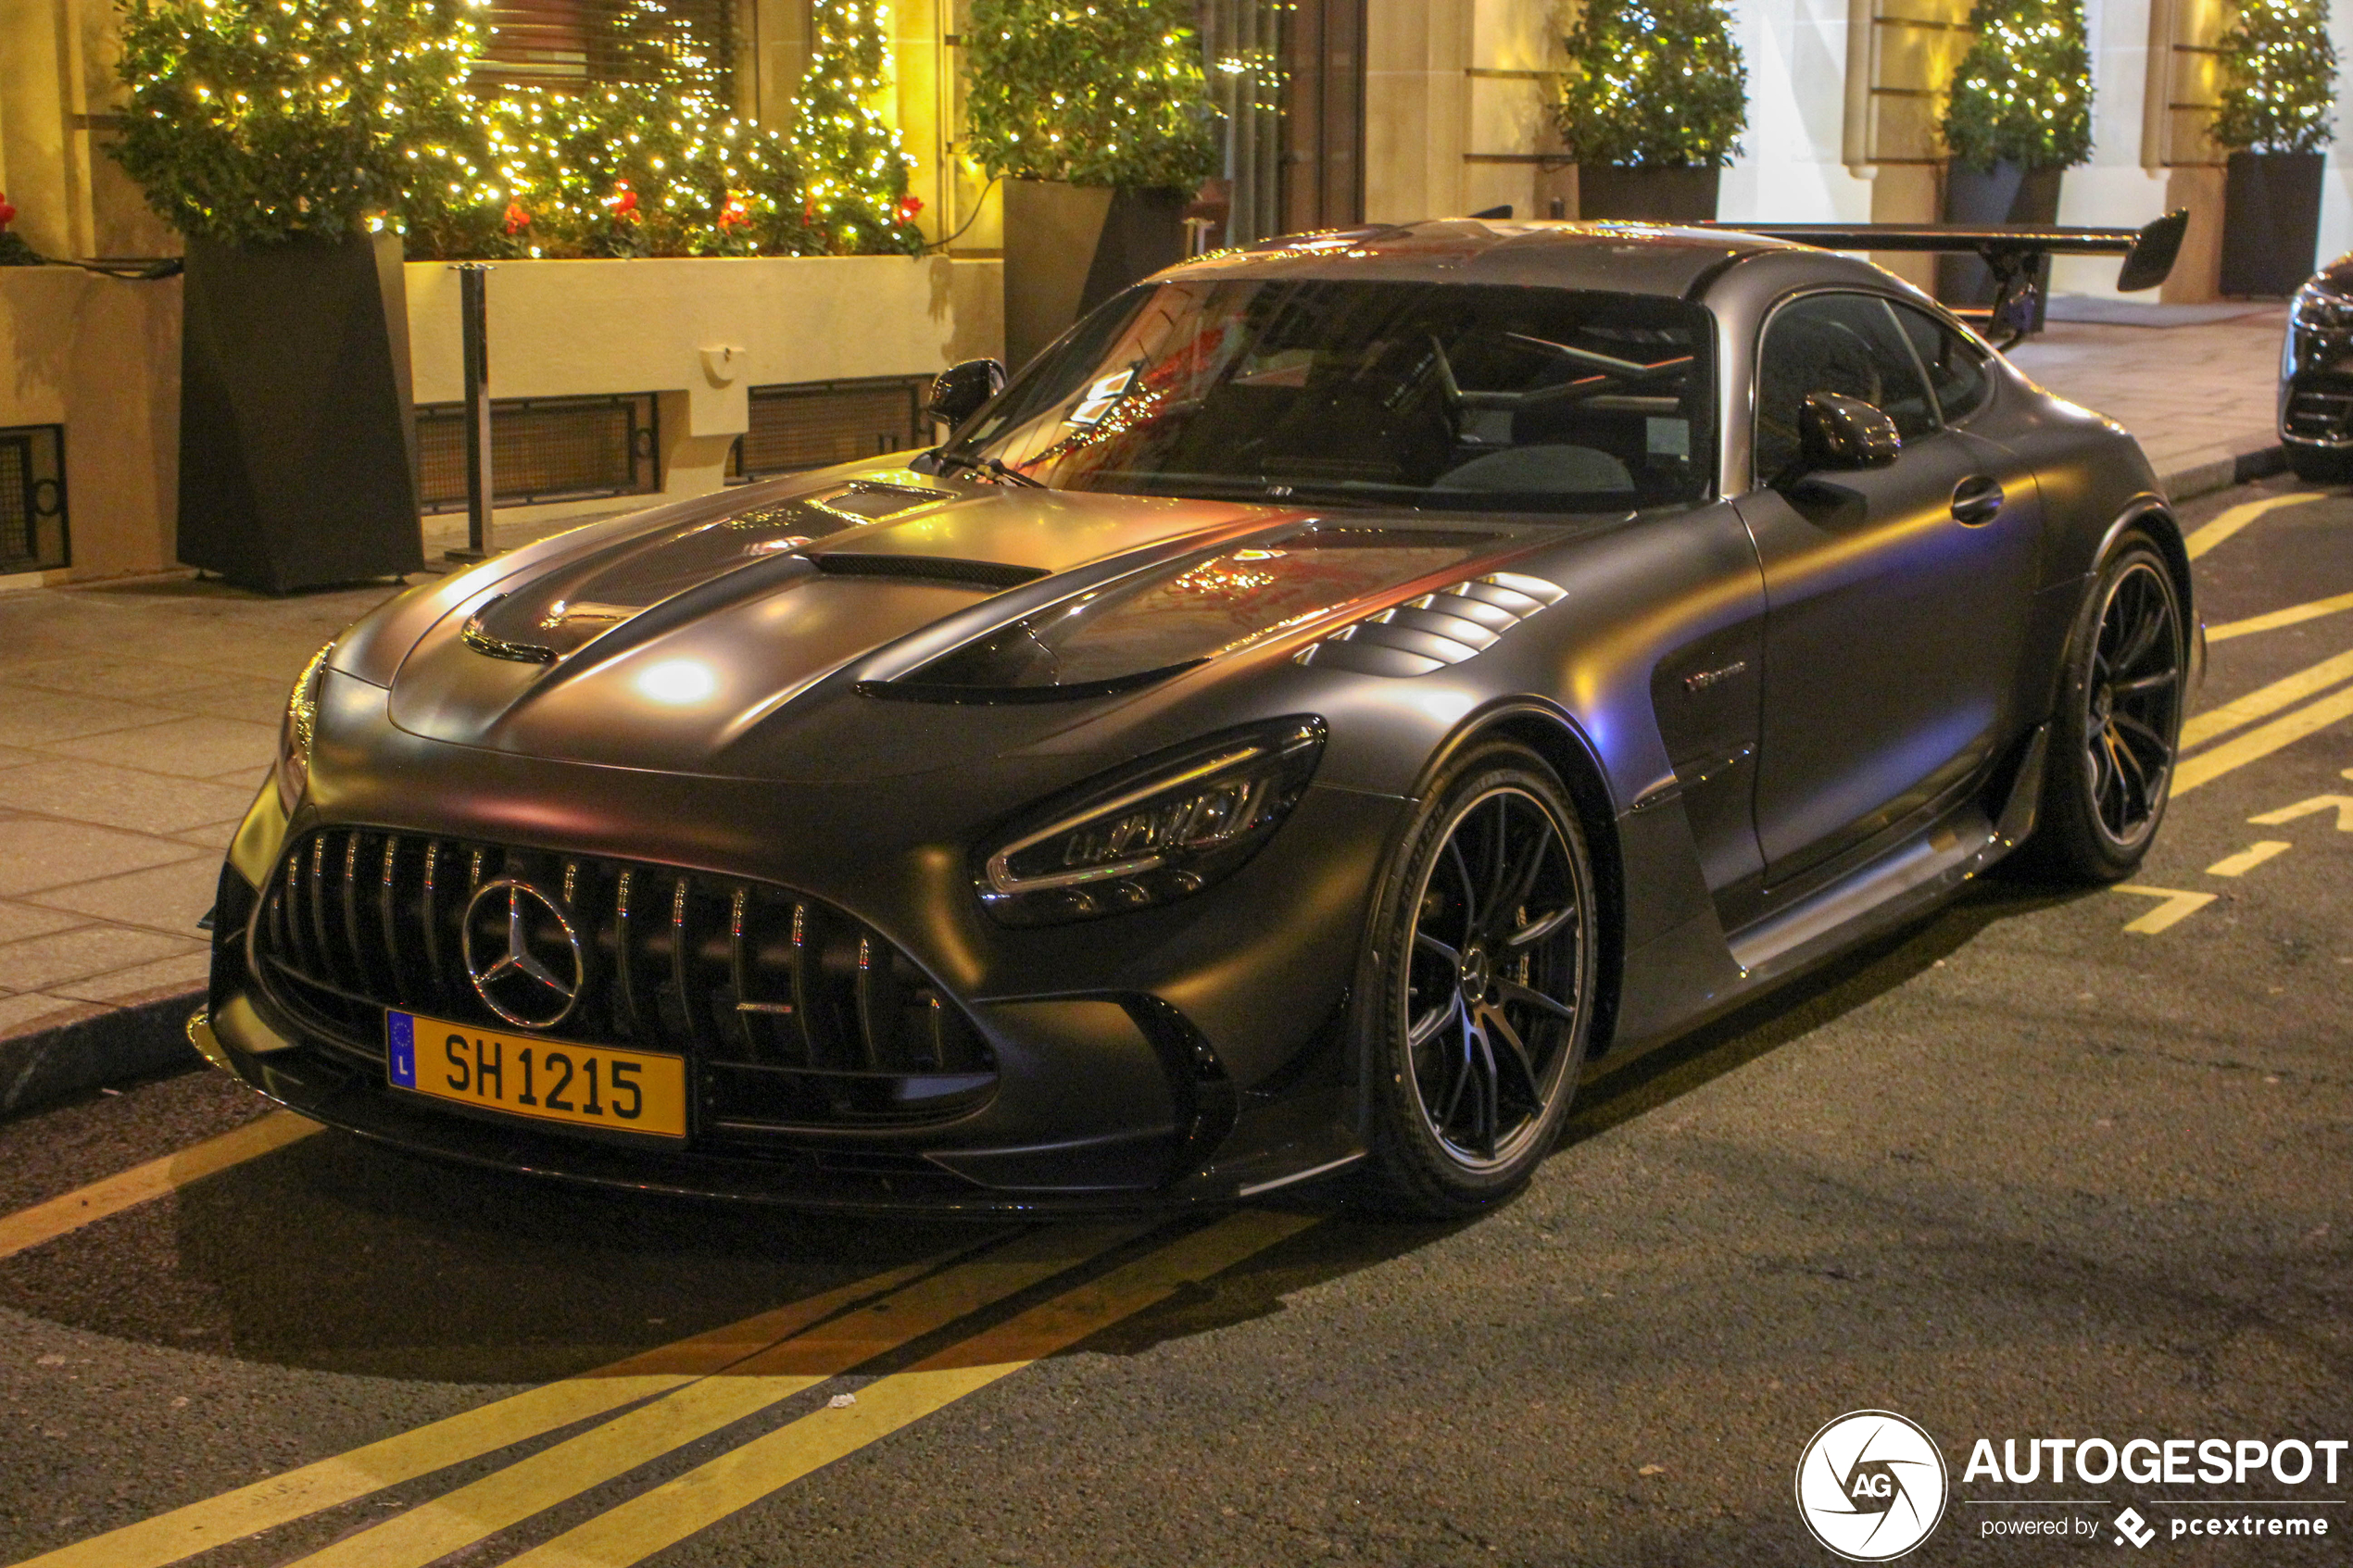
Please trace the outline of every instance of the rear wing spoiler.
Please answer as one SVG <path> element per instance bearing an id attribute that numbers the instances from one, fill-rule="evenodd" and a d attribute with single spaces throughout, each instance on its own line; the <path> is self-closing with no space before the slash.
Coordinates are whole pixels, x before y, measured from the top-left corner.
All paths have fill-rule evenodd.
<path id="1" fill-rule="evenodd" d="M 1725 229 L 1824 248 L 1845 251 L 1965 253 L 1980 256 L 1995 280 L 1995 295 L 1987 324 L 1992 331 L 2007 333 L 2005 349 L 2041 327 L 2048 283 L 2049 258 L 2055 255 L 2120 255 L 2123 258 L 2116 286 L 2122 292 L 2134 292 L 2158 286 L 2169 276 L 2182 245 L 2190 215 L 2178 208 L 2137 230 L 2022 225 L 1972 227 L 1929 224 L 1831 224 L 1718 221 L 1696 226 Z"/>

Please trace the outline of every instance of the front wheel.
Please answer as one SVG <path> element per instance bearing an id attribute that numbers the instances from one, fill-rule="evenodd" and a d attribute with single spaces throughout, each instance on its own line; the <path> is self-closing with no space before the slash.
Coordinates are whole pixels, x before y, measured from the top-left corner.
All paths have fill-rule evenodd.
<path id="1" fill-rule="evenodd" d="M 1372 1173 L 1386 1206 L 1427 1218 L 1457 1217 L 1493 1204 L 1523 1184 L 1552 1147 L 1571 1099 L 1592 1030 L 1598 919 L 1591 857 L 1575 810 L 1557 777 L 1538 755 L 1514 744 L 1482 746 L 1453 766 L 1431 792 L 1382 884 L 1356 1021 L 1371 1118 Z"/>
<path id="2" fill-rule="evenodd" d="M 2127 533 L 2104 561 L 2069 648 L 2045 772 L 2041 823 L 2029 847 L 2032 862 L 2065 880 L 2098 884 L 2119 881 L 2137 868 L 2152 842 L 2169 799 L 2184 702 L 2188 647 L 2178 591 L 2166 561 L 2145 534 Z"/>

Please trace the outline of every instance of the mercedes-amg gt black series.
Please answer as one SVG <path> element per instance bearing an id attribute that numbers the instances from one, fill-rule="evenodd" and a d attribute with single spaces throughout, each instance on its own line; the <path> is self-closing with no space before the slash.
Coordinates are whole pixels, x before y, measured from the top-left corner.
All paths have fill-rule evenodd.
<path id="1" fill-rule="evenodd" d="M 2157 832 L 2199 642 L 2183 541 L 2143 454 L 2119 426 L 2036 388 L 1952 315 L 1865 260 L 1730 231 L 1453 220 L 1294 238 L 1189 262 L 1113 298 L 1013 379 L 975 361 L 941 377 L 944 445 L 673 503 L 547 539 L 396 596 L 322 650 L 291 696 L 282 757 L 227 858 L 201 1048 L 266 1095 L 320 1121 L 415 1151 L 630 1187 L 841 1207 L 1003 1210 L 1233 1200 L 1333 1172 L 1408 1212 L 1464 1213 L 1509 1193 L 1548 1152 L 1589 1057 L 1663 1040 L 1919 911 L 2015 849 L 2092 883 L 2129 872 Z"/>
<path id="2" fill-rule="evenodd" d="M 2353 482 L 2353 253 L 2325 266 L 2296 292 L 2290 303 L 2283 352 L 2278 414 L 2281 443 L 2294 473 L 2304 480 L 2329 483 Z"/>

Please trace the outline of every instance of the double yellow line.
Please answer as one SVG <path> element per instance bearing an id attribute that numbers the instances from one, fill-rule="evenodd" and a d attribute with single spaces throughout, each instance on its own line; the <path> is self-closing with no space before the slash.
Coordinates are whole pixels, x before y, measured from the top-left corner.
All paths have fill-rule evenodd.
<path id="1" fill-rule="evenodd" d="M 576 1377 L 561 1380 L 35 1558 L 19 1568 L 157 1568 L 588 1421 L 585 1429 L 297 1561 L 308 1568 L 422 1568 L 805 1392 L 1147 1238 L 1154 1223 L 1039 1228 L 924 1260 Z M 688 1537 L 819 1468 L 1311 1227 L 1318 1217 L 1245 1210 L 1196 1228 L 859 1389 L 853 1400 L 824 1406 L 734 1447 L 510 1560 L 540 1568 L 554 1564 L 620 1568 Z"/>
<path id="2" fill-rule="evenodd" d="M 2353 680 L 2353 651 L 2332 657 L 2187 721 L 2182 728 L 2180 745 L 2185 752 L 2262 719 L 2271 721 L 2199 754 L 2184 758 L 2176 767 L 2171 790 L 2176 797 L 2353 715 L 2353 685 L 2341 684 Z"/>

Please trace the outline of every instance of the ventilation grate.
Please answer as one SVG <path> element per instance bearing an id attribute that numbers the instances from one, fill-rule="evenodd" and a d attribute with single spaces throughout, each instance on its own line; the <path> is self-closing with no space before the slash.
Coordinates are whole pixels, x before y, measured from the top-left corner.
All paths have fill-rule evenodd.
<path id="1" fill-rule="evenodd" d="M 930 384 L 929 377 L 901 377 L 753 387 L 749 390 L 749 426 L 731 454 L 728 480 L 737 483 L 812 469 L 930 445 L 930 433 L 921 410 Z"/>
<path id="2" fill-rule="evenodd" d="M 500 400 L 492 401 L 492 481 L 495 501 L 501 506 L 660 492 L 658 412 L 653 394 Z M 423 404 L 417 408 L 420 506 L 426 514 L 463 509 L 467 503 L 464 405 Z"/>
<path id="3" fill-rule="evenodd" d="M 0 575 L 60 569 L 71 564 L 62 458 L 63 427 L 58 424 L 0 429 Z"/>

